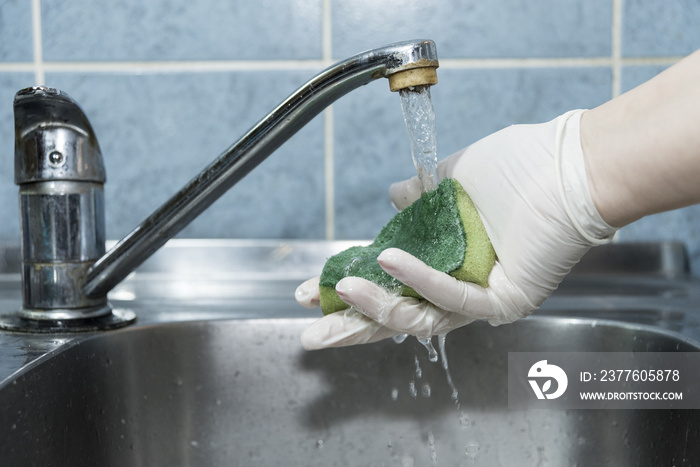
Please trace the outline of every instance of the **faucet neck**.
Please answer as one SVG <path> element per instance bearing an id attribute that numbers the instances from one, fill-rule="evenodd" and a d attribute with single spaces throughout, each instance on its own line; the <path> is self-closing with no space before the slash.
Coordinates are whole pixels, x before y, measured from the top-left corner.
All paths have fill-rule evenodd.
<path id="1" fill-rule="evenodd" d="M 90 269 L 84 289 L 87 296 L 97 296 L 105 294 L 189 223 L 318 114 L 335 101 L 347 93 L 372 81 L 409 70 L 423 68 L 435 69 L 439 66 L 434 42 L 427 40 L 417 40 L 397 43 L 364 52 L 337 63 L 325 69 L 302 86 L 263 118 L 250 130 L 115 246 Z"/>

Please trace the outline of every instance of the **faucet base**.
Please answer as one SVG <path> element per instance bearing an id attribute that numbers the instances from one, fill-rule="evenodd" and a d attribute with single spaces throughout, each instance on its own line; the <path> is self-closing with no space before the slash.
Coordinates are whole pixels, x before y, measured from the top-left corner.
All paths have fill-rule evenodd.
<path id="1" fill-rule="evenodd" d="M 71 321 L 84 320 L 88 319 L 93 320 L 108 316 L 112 311 L 112 306 L 104 296 L 101 304 L 74 308 L 63 308 L 59 307 L 49 308 L 29 308 L 25 305 L 18 313 L 19 317 L 33 321 Z"/>
<path id="2" fill-rule="evenodd" d="M 124 309 L 114 309 L 109 314 L 94 318 L 72 319 L 68 320 L 54 319 L 29 319 L 24 317 L 19 313 L 0 315 L 0 330 L 13 332 L 32 333 L 70 333 L 91 332 L 111 330 L 121 328 L 130 325 L 136 321 L 136 315 L 132 310 Z"/>

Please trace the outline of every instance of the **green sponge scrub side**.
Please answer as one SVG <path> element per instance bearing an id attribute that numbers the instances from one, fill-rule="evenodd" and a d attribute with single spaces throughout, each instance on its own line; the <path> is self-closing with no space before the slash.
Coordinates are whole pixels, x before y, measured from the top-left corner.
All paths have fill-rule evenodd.
<path id="1" fill-rule="evenodd" d="M 324 315 L 349 308 L 335 293 L 335 286 L 342 278 L 352 276 L 364 278 L 400 295 L 421 298 L 415 291 L 384 272 L 377 262 L 378 255 L 385 249 L 394 247 L 399 248 L 420 259 L 433 268 L 449 274 L 460 280 L 475 283 L 483 287 L 488 286 L 488 276 L 495 262 L 495 253 L 477 210 L 463 187 L 454 179 L 444 179 L 436 190 L 426 194 L 398 214 L 387 223 L 371 245 L 364 247 L 353 247 L 329 258 L 323 269 L 320 280 L 320 303 Z"/>

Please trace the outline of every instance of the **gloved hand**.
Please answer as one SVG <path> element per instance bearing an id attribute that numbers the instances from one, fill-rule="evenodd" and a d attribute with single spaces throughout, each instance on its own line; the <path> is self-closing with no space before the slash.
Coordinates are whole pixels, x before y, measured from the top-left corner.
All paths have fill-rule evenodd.
<path id="1" fill-rule="evenodd" d="M 475 203 L 497 255 L 497 261 L 490 275 L 488 288 L 456 280 L 447 274 L 432 269 L 416 258 L 398 249 L 386 249 L 377 260 L 387 273 L 415 289 L 425 300 L 397 296 L 370 282 L 356 277 L 343 278 L 335 288 L 341 299 L 353 307 L 347 311 L 331 314 L 314 323 L 302 335 L 302 344 L 307 350 L 372 342 L 401 333 L 424 337 L 445 333 L 476 320 L 486 320 L 493 325 L 509 323 L 527 315 L 540 306 L 583 255 L 595 244 L 605 243 L 616 232 L 600 216 L 592 200 L 580 140 L 579 124 L 582 111 L 572 111 L 544 124 L 511 126 L 489 136 L 442 161 L 438 167 L 439 178 L 450 177 L 459 181 Z M 404 209 L 420 196 L 420 185 L 417 177 L 391 186 L 390 196 L 397 208 Z M 302 284 L 296 291 L 297 302 L 308 307 L 319 306 L 318 277 Z"/>

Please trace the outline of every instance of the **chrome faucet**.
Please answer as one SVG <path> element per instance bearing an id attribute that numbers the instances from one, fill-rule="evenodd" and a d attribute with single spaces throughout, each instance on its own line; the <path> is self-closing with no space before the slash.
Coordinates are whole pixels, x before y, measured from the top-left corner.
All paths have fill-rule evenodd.
<path id="1" fill-rule="evenodd" d="M 105 172 L 99 145 L 88 120 L 76 102 L 63 92 L 51 87 L 40 86 L 23 89 L 16 94 L 14 102 L 15 122 L 15 182 L 19 185 L 23 292 L 23 308 L 17 312 L 0 317 L 0 328 L 34 332 L 58 332 L 116 328 L 129 324 L 136 318 L 132 311 L 113 310 L 107 299 L 107 293 L 145 260 L 326 107 L 355 88 L 384 77 L 388 78 L 391 90 L 437 83 L 438 62 L 435 44 L 431 41 L 422 40 L 397 43 L 364 52 L 337 63 L 319 73 L 281 103 L 109 251 L 105 254 L 104 194 Z"/>

